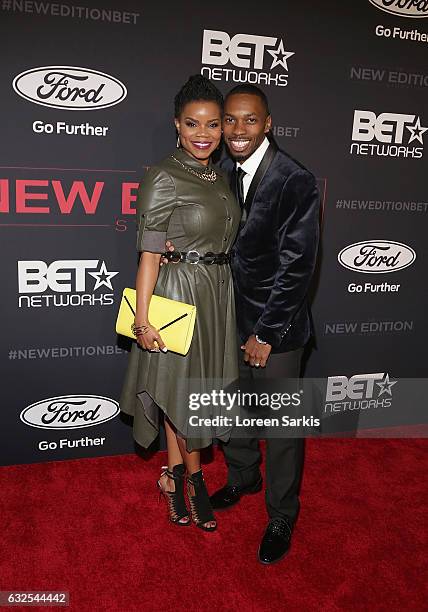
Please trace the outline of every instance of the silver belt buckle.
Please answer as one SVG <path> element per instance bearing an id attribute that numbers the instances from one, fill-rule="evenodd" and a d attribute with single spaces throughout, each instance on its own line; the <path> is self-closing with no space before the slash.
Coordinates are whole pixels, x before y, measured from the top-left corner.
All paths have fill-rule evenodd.
<path id="1" fill-rule="evenodd" d="M 200 255 L 198 251 L 194 250 L 189 250 L 191 251 L 188 251 L 186 259 L 187 259 L 187 263 L 189 263 L 193 265 L 198 264 L 200 259 Z M 196 258 L 194 261 L 191 261 L 189 257 L 191 254 L 195 254 Z"/>

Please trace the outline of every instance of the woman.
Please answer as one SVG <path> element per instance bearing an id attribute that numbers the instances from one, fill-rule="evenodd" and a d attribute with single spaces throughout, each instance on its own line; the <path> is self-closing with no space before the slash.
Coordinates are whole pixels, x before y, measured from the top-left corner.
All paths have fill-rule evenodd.
<path id="1" fill-rule="evenodd" d="M 168 502 L 170 520 L 179 525 L 189 525 L 191 521 L 206 531 L 213 531 L 217 527 L 202 474 L 199 449 L 210 445 L 214 436 L 227 441 L 229 432 L 204 427 L 191 431 L 189 423 L 189 394 L 206 391 L 211 380 L 223 386 L 238 376 L 235 317 L 231 273 L 225 257 L 234 242 L 240 219 L 240 209 L 225 180 L 211 165 L 211 155 L 220 145 L 223 96 L 211 82 L 200 74 L 190 78 L 175 97 L 175 124 L 178 134 L 177 151 L 149 170 L 144 177 L 138 200 L 138 225 L 137 248 L 141 253 L 136 282 L 137 304 L 135 323 L 138 344 L 133 345 L 120 403 L 122 412 L 134 415 L 134 439 L 146 449 L 158 435 L 160 412 L 164 415 L 168 455 L 168 469 L 161 474 L 158 485 Z M 197 311 L 195 331 L 187 356 L 169 352 L 160 335 L 148 320 L 148 307 L 152 293 L 196 305 Z M 181 261 L 159 267 L 166 240 L 170 240 L 181 254 Z M 186 472 L 190 514 L 187 508 L 183 489 Z M 212 253 L 217 256 L 212 264 Z"/>

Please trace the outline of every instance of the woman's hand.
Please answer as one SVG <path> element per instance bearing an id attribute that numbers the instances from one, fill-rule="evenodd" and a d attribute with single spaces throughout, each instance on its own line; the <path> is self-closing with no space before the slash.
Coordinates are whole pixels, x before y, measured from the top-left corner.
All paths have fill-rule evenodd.
<path id="1" fill-rule="evenodd" d="M 138 326 L 137 324 L 136 336 L 137 342 L 141 348 L 154 352 L 159 352 L 160 349 L 164 352 L 167 352 L 167 348 L 164 343 L 158 331 L 151 325 L 148 323 Z"/>
<path id="2" fill-rule="evenodd" d="M 159 352 L 159 349 L 166 353 L 167 349 L 157 329 L 150 324 L 148 313 L 150 303 L 159 273 L 160 254 L 143 251 L 140 257 L 136 281 L 136 311 L 133 329 L 140 347 L 146 350 Z"/>

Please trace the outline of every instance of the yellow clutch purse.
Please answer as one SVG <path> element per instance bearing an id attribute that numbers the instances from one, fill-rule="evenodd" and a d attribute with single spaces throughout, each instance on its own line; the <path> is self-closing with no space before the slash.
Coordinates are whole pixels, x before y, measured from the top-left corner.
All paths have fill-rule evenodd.
<path id="1" fill-rule="evenodd" d="M 196 317 L 196 306 L 159 296 L 153 295 L 150 302 L 148 315 L 150 322 L 159 332 L 168 350 L 184 355 L 188 352 L 192 340 Z M 124 288 L 116 323 L 116 331 L 119 335 L 123 335 L 135 339 L 136 337 L 131 328 L 134 321 L 136 306 L 136 289 Z"/>

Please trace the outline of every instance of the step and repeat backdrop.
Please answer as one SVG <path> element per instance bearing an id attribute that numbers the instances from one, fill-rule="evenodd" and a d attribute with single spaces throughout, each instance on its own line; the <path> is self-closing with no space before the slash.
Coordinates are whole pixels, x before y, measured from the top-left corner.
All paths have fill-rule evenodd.
<path id="1" fill-rule="evenodd" d="M 132 429 L 119 414 L 118 401 L 130 346 L 115 335 L 114 326 L 122 288 L 134 285 L 137 265 L 135 211 L 136 194 L 146 168 L 174 149 L 173 97 L 188 76 L 200 72 L 213 80 L 224 93 L 238 82 L 261 85 L 269 97 L 277 144 L 312 170 L 318 178 L 323 204 L 322 239 L 318 268 L 312 291 L 316 341 L 307 359 L 306 376 L 326 377 L 342 391 L 337 400 L 375 407 L 393 401 L 401 379 L 426 377 L 427 247 L 428 39 L 428 0 L 291 1 L 254 3 L 148 2 L 56 2 L 28 0 L 1 0 L 0 5 L 0 180 L 1 368 L 0 461 L 2 465 L 134 452 Z"/>

